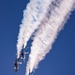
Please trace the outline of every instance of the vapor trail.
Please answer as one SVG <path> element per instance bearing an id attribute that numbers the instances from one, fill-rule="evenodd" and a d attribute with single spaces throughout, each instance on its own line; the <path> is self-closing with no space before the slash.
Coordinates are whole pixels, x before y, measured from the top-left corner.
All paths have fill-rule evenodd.
<path id="1" fill-rule="evenodd" d="M 26 10 L 24 10 L 23 18 L 22 23 L 20 26 L 19 34 L 17 42 L 17 58 L 19 58 L 21 50 L 23 49 L 21 48 L 25 48 L 27 44 L 27 42 L 30 38 L 33 32 L 35 32 L 36 28 L 37 30 L 40 25 L 41 20 L 42 22 L 43 17 L 47 11 L 46 9 L 48 8 L 49 4 L 52 4 L 50 3 L 54 0 L 47 0 L 49 1 L 45 0 L 30 0 L 30 2 L 27 6 Z"/>
<path id="2" fill-rule="evenodd" d="M 46 12 L 43 17 L 42 15 L 42 19 L 43 18 L 41 22 L 40 21 L 40 26 L 38 27 L 38 31 L 37 31 L 35 36 L 33 40 L 33 42 L 31 48 L 31 52 L 29 56 L 29 60 L 27 64 L 26 73 L 26 75 L 30 75 L 28 74 L 30 73 L 35 69 L 36 69 L 39 63 L 43 58 L 44 60 L 44 58 L 49 51 L 51 50 L 52 46 L 52 45 L 57 37 L 58 34 L 61 29 L 63 28 L 64 24 L 68 18 L 68 17 L 74 6 L 75 2 L 75 0 L 54 0 L 53 2 L 49 4 L 49 7 L 45 9 L 46 11 Z M 49 3 L 49 1 L 50 1 L 52 0 L 47 0 Z M 43 1 L 43 2 L 46 1 L 46 0 L 44 0 Z M 45 6 L 47 5 L 45 4 L 44 4 Z M 39 1 L 41 0 L 37 0 Z"/>

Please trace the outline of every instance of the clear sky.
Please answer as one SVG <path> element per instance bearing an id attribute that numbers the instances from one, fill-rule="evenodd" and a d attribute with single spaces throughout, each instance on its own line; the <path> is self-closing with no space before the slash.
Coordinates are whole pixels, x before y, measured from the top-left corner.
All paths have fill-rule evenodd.
<path id="1" fill-rule="evenodd" d="M 21 23 L 21 21 L 23 17 L 23 11 L 26 7 L 26 4 L 30 1 L 28 0 L 0 0 L 0 60 L 1 58 L 0 63 L 0 75 L 17 75 L 14 71 L 13 66 L 13 61 L 15 60 L 16 56 L 16 50 L 17 52 L 16 48 L 17 38 L 19 30 L 19 26 Z M 53 47 L 51 51 L 51 53 L 50 51 L 42 62 L 40 62 L 39 67 L 35 72 L 34 75 L 75 75 L 75 12 L 74 10 L 70 16 L 70 20 L 69 18 L 67 22 L 65 25 L 64 29 L 59 33 L 58 37 L 53 45 Z M 25 71 L 26 64 L 22 64 L 24 65 L 20 65 L 20 69 L 19 70 L 18 75 L 24 75 Z M 29 41 L 28 45 L 29 47 L 29 43 L 30 43 Z"/>

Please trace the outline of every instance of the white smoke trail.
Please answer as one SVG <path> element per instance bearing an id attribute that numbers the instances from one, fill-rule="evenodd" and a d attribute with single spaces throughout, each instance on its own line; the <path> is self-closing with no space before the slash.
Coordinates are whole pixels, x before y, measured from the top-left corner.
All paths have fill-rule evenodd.
<path id="1" fill-rule="evenodd" d="M 20 54 L 21 51 L 23 47 L 25 48 L 27 44 L 27 42 L 30 38 L 33 32 L 40 26 L 40 22 L 42 21 L 43 17 L 41 16 L 44 16 L 47 11 L 46 12 L 47 7 L 48 9 L 49 3 L 50 5 L 53 0 L 47 0 L 49 1 L 45 0 L 30 0 L 30 2 L 27 6 L 27 8 L 25 11 L 24 9 L 24 13 L 22 23 L 20 26 L 19 37 L 18 35 L 17 49 L 17 58 L 19 58 Z"/>
<path id="2" fill-rule="evenodd" d="M 51 5 L 50 3 L 50 7 L 45 9 L 47 10 L 45 11 L 47 11 L 44 15 L 43 17 L 42 15 L 43 18 L 41 22 L 40 21 L 40 25 L 36 34 L 34 38 L 34 40 L 32 44 L 30 56 L 29 54 L 29 60 L 27 64 L 26 73 L 26 75 L 30 75 L 28 74 L 30 73 L 35 69 L 36 69 L 39 63 L 43 58 L 44 60 L 45 55 L 51 50 L 53 42 L 54 42 L 57 37 L 59 31 L 63 28 L 65 21 L 65 19 L 66 21 L 69 15 L 72 10 L 73 7 L 75 3 L 75 0 L 55 0 L 53 4 Z M 51 11 L 49 8 L 52 8 Z M 47 0 L 48 2 L 51 0 Z M 44 1 L 46 0 L 42 0 Z M 51 12 L 48 12 L 49 11 Z"/>
<path id="3" fill-rule="evenodd" d="M 29 75 L 29 71 L 31 73 L 33 70 L 37 68 L 39 62 L 43 59 L 44 59 L 45 55 L 51 50 L 52 45 L 55 40 L 55 37 L 56 39 L 58 33 L 61 29 L 62 27 L 63 29 L 64 24 L 67 19 L 67 18 L 73 7 L 73 4 L 75 7 L 74 3 L 75 5 L 75 0 L 30 0 L 30 2 L 27 6 L 26 10 L 24 10 L 23 18 L 22 23 L 20 26 L 19 37 L 18 35 L 17 50 L 17 58 L 19 58 L 20 54 L 20 50 L 21 52 L 22 48 L 25 48 L 27 44 L 27 42 L 30 38 L 31 36 L 35 31 L 37 28 L 37 32 L 34 38 L 34 40 L 32 44 L 30 56 L 29 54 L 29 60 L 27 64 L 27 66 L 26 75 Z"/>

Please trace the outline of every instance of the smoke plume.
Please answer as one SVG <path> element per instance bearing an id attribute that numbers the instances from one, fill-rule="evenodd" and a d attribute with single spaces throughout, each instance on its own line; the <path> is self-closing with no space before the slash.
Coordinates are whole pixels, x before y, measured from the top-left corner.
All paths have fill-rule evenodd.
<path id="1" fill-rule="evenodd" d="M 31 53 L 30 51 L 29 58 L 27 64 L 26 71 L 26 75 L 30 75 L 28 74 L 34 72 L 32 71 L 38 68 L 38 65 L 41 60 L 43 60 L 46 55 L 51 49 L 54 42 L 57 37 L 57 36 L 60 31 L 64 26 L 65 23 L 69 16 L 71 12 L 75 7 L 75 0 L 30 0 L 30 1 L 27 6 L 26 10 L 24 10 L 23 18 L 22 23 L 20 26 L 19 37 L 18 35 L 17 50 L 17 58 L 21 57 L 20 56 L 20 53 L 23 47 L 24 48 L 25 48 L 27 44 L 27 40 L 28 42 L 29 40 L 30 39 L 32 35 L 34 35 L 32 44 L 31 49 Z M 35 35 L 34 33 L 35 31 Z"/>

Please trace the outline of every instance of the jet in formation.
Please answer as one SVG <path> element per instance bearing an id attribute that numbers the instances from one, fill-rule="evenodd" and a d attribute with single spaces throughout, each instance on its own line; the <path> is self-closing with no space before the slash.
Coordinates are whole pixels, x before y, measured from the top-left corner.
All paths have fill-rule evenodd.
<path id="1" fill-rule="evenodd" d="M 26 56 L 24 55 L 28 54 L 28 52 L 24 52 L 24 49 L 22 49 L 22 51 L 20 53 L 20 57 L 18 58 L 14 61 L 14 66 L 13 67 L 16 73 L 17 71 L 18 73 L 19 68 L 19 64 L 21 64 L 23 63 L 19 61 L 23 60 L 25 63 L 25 58 Z"/>
<path id="2" fill-rule="evenodd" d="M 25 60 L 26 56 L 24 55 L 28 54 L 28 52 L 24 52 L 24 50 L 23 48 L 20 55 L 20 59 L 24 61 L 25 63 Z"/>
<path id="3" fill-rule="evenodd" d="M 19 68 L 19 64 L 22 64 L 22 62 L 17 61 L 20 59 L 16 59 L 14 63 L 14 67 L 13 65 L 15 72 L 18 72 Z"/>

